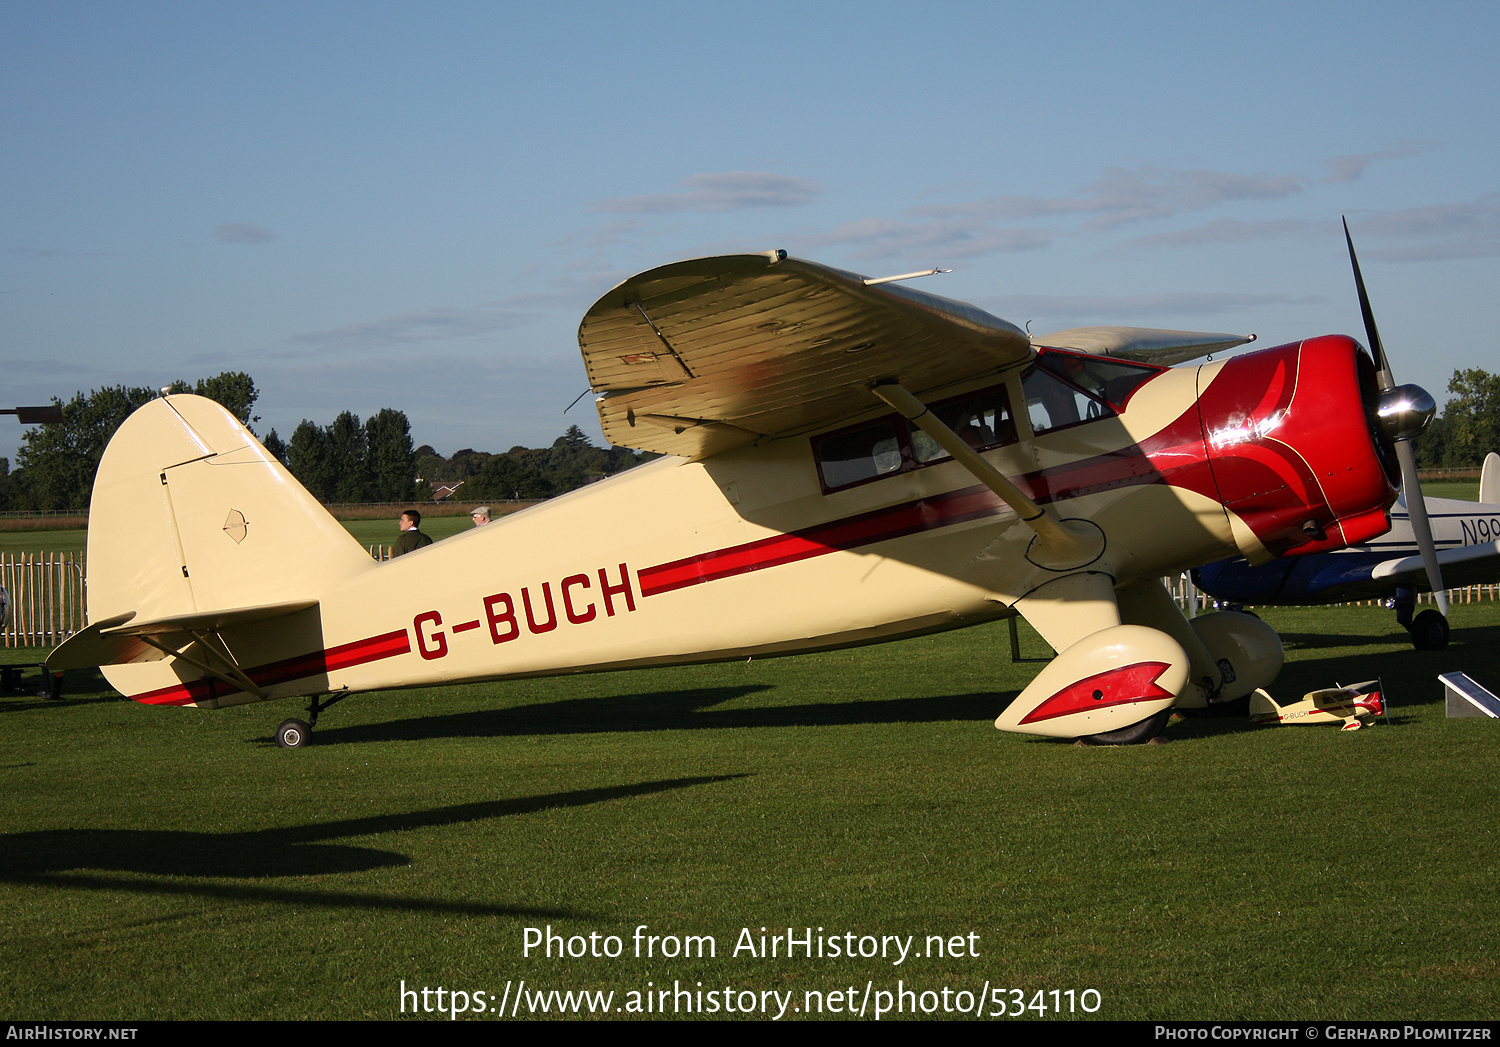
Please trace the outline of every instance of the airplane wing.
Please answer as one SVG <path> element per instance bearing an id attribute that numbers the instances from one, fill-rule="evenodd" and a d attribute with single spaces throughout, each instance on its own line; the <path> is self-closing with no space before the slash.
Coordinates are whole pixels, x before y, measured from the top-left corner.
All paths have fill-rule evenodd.
<path id="1" fill-rule="evenodd" d="M 1343 551 L 1277 560 L 1253 566 L 1238 558 L 1199 567 L 1194 573 L 1200 588 L 1217 599 L 1247 604 L 1311 605 L 1351 600 L 1388 598 L 1399 585 L 1425 591 L 1430 587 L 1420 555 L 1384 559 L 1369 551 Z M 1500 582 L 1500 541 L 1440 550 L 1437 554 L 1445 584 L 1454 588 Z"/>
<path id="2" fill-rule="evenodd" d="M 1168 366 L 1221 351 L 1254 341 L 1256 336 L 1111 326 L 1101 326 L 1070 329 L 1032 337 L 1033 344 L 1049 348 L 1070 349 L 1095 355 L 1118 357 L 1161 366 Z"/>
<path id="3" fill-rule="evenodd" d="M 1450 588 L 1461 588 L 1471 585 L 1495 584 L 1500 578 L 1500 542 L 1491 542 L 1437 551 L 1437 557 L 1442 575 L 1442 584 Z M 1383 561 L 1372 569 L 1371 579 L 1389 585 L 1410 585 L 1423 590 L 1428 588 L 1426 572 L 1421 555 Z"/>
<path id="4" fill-rule="evenodd" d="M 688 260 L 652 269 L 613 288 L 588 311 L 579 328 L 579 342 L 607 438 L 615 445 L 698 458 L 749 443 L 761 436 L 782 436 L 813 429 L 880 407 L 868 388 L 877 378 L 894 377 L 917 393 L 1024 363 L 1034 353 L 1024 332 L 973 306 L 890 283 L 868 284 L 859 275 L 787 257 L 784 251 Z"/>

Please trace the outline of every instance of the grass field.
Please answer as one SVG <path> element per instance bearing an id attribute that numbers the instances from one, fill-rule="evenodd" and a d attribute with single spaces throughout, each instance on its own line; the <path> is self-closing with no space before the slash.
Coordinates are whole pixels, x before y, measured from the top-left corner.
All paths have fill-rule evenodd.
<path id="1" fill-rule="evenodd" d="M 1197 720 L 1173 723 L 1168 745 L 1094 750 L 998 733 L 988 723 L 1040 665 L 1010 663 L 1004 625 L 819 656 L 361 696 L 327 713 L 307 750 L 279 751 L 270 738 L 291 702 L 211 712 L 143 707 L 118 698 L 96 677 L 78 673 L 64 702 L 5 697 L 0 787 L 0 996 L 7 1019 L 388 1018 L 401 1015 L 400 988 L 462 990 L 476 1006 L 550 989 L 613 991 L 620 1018 L 674 984 L 706 1007 L 747 1004 L 742 991 L 790 993 L 789 1007 L 858 1005 L 865 993 L 915 991 L 909 1007 L 964 1003 L 989 988 L 990 1011 L 1025 1006 L 1096 1006 L 1100 1018 L 1483 1019 L 1500 1013 L 1500 958 L 1494 932 L 1499 723 L 1445 719 L 1436 674 L 1458 668 L 1500 683 L 1499 607 L 1456 607 L 1452 647 L 1442 653 L 1414 653 L 1385 611 L 1369 608 L 1268 610 L 1289 648 L 1278 696 L 1382 674 L 1396 721 L 1356 732 Z M 825 957 L 735 954 L 745 928 L 759 951 L 761 928 L 824 939 Z M 620 957 L 526 955 L 526 928 L 548 928 L 578 945 L 621 943 Z M 914 936 L 908 959 L 828 957 L 825 942 Z M 715 956 L 662 958 L 688 936 L 713 936 Z"/>

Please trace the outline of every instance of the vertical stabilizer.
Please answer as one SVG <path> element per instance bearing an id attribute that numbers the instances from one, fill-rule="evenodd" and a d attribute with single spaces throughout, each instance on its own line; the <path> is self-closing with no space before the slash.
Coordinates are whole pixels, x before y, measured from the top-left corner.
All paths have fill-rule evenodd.
<path id="1" fill-rule="evenodd" d="M 210 399 L 184 394 L 155 399 L 129 417 L 110 442 L 97 473 L 90 509 L 88 610 L 91 622 L 131 613 L 139 620 L 316 599 L 331 584 L 377 566 L 365 550 L 232 415 Z"/>
<path id="2" fill-rule="evenodd" d="M 1489 504 L 1500 504 L 1500 455 L 1492 451 L 1487 454 L 1483 463 L 1480 484 L 1479 502 Z"/>

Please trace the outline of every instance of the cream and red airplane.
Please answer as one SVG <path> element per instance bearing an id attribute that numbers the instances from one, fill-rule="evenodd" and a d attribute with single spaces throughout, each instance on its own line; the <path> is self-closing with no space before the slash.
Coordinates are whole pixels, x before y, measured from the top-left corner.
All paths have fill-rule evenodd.
<path id="1" fill-rule="evenodd" d="M 1377 679 L 1351 685 L 1340 685 L 1307 693 L 1300 702 L 1282 705 L 1262 689 L 1258 689 L 1249 696 L 1248 710 L 1251 721 L 1264 724 L 1315 725 L 1339 723 L 1343 731 L 1357 730 L 1373 722 L 1382 715 L 1390 722 L 1389 709 L 1383 693 L 1383 683 Z"/>
<path id="2" fill-rule="evenodd" d="M 51 654 L 53 670 L 98 665 L 119 691 L 146 704 L 210 707 L 309 696 L 309 720 L 287 719 L 276 735 L 285 748 L 305 743 L 320 711 L 355 692 L 786 654 L 879 642 L 1022 614 L 1060 654 L 998 717 L 997 728 L 1032 734 L 1123 743 L 1154 737 L 1173 707 L 1201 707 L 1245 696 L 1280 671 L 1281 643 L 1257 618 L 1230 613 L 1184 618 L 1159 578 L 1230 555 L 1263 559 L 1338 548 L 1385 532 L 1399 474 L 1392 445 L 1406 422 L 1383 419 L 1402 391 L 1382 393 L 1373 362 L 1349 337 L 1325 336 L 1198 366 L 1164 368 L 1249 339 L 1120 328 L 1079 329 L 1037 339 L 973 306 L 911 290 L 897 277 L 873 280 L 772 252 L 692 260 L 652 269 L 613 288 L 585 316 L 578 336 L 607 439 L 668 456 L 384 564 L 376 562 L 234 418 L 208 399 L 166 395 L 130 416 L 107 447 L 90 506 L 88 627 Z"/>

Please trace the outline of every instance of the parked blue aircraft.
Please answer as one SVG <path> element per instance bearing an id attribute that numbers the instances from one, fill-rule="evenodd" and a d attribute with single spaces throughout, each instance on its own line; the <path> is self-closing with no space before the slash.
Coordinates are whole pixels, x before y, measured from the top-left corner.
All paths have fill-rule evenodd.
<path id="1" fill-rule="evenodd" d="M 1412 616 L 1418 591 L 1432 591 L 1404 495 L 1391 510 L 1392 530 L 1374 541 L 1335 552 L 1280 559 L 1253 566 L 1243 559 L 1226 560 L 1197 569 L 1193 576 L 1200 589 L 1222 603 L 1241 605 L 1307 605 L 1373 599 L 1387 600 L 1397 613 L 1397 621 L 1408 629 L 1417 650 L 1434 650 L 1446 647 L 1450 630 L 1444 612 L 1433 608 Z M 1500 582 L 1500 455 L 1490 452 L 1483 465 L 1479 502 L 1434 498 L 1424 499 L 1443 585 L 1451 588 Z"/>

